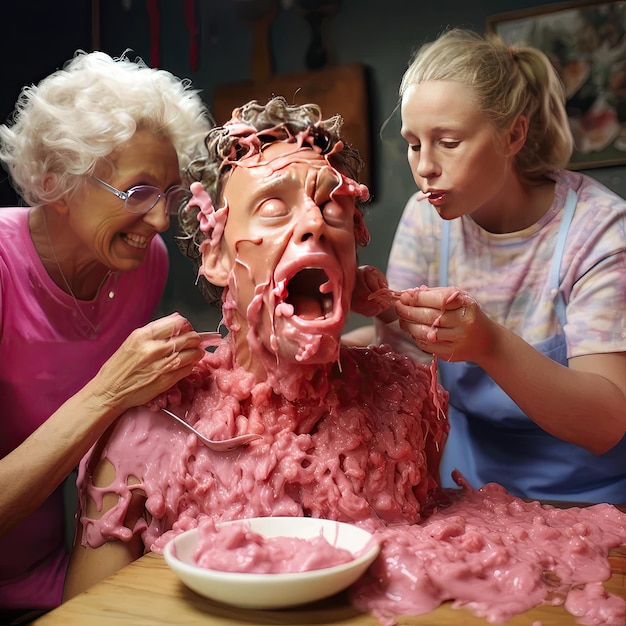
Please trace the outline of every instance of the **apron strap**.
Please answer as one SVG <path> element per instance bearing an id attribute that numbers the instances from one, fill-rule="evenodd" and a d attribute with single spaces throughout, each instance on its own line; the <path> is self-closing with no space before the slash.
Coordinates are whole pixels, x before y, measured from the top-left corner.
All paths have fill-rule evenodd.
<path id="1" fill-rule="evenodd" d="M 566 304 L 563 294 L 560 289 L 560 276 L 561 264 L 568 233 L 575 211 L 577 203 L 577 193 L 569 187 L 562 219 L 559 229 L 548 280 L 550 291 L 553 296 L 556 313 L 562 328 L 566 322 Z M 441 233 L 439 274 L 439 286 L 448 286 L 448 272 L 450 248 L 450 220 L 444 220 L 442 224 Z"/>
<path id="2" fill-rule="evenodd" d="M 439 270 L 439 286 L 447 286 L 448 282 L 448 271 L 450 247 L 450 220 L 443 220 L 441 232 L 440 257 Z"/>
<path id="3" fill-rule="evenodd" d="M 562 219 L 559 229 L 557 241 L 553 255 L 548 284 L 552 295 L 556 313 L 562 328 L 566 322 L 566 304 L 564 296 L 560 288 L 560 274 L 562 259 L 569 229 L 574 215 L 577 203 L 577 193 L 569 187 Z"/>

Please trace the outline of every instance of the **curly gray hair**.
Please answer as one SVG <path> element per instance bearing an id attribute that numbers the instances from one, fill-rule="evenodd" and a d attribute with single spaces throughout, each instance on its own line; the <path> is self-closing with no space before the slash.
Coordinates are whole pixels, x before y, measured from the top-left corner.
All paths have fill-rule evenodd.
<path id="1" fill-rule="evenodd" d="M 17 102 L 11 124 L 0 125 L 0 158 L 12 179 L 13 186 L 28 204 L 32 206 L 53 202 L 76 191 L 84 183 L 85 175 L 93 173 L 97 163 L 131 138 L 138 129 L 146 129 L 171 140 L 178 155 L 180 166 L 184 168 L 198 155 L 205 137 L 213 122 L 197 91 L 192 89 L 189 81 L 179 79 L 165 70 L 150 68 L 140 58 L 132 62 L 124 55 L 116 59 L 100 51 L 88 53 L 79 50 L 63 67 L 42 80 L 38 85 L 24 87 Z"/>

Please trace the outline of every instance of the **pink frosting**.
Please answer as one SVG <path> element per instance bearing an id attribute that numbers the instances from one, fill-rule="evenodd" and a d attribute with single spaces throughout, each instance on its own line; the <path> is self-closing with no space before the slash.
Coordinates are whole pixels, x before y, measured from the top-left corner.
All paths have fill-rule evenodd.
<path id="1" fill-rule="evenodd" d="M 192 197 L 189 201 L 185 210 L 190 210 L 192 206 L 199 208 L 198 215 L 199 228 L 207 237 L 200 246 L 199 251 L 202 253 L 207 246 L 213 247 L 219 244 L 223 234 L 228 215 L 228 211 L 227 206 L 215 208 L 212 199 L 200 182 L 195 182 L 190 185 Z"/>
<path id="2" fill-rule="evenodd" d="M 216 528 L 212 519 L 205 519 L 198 525 L 198 544 L 194 557 L 195 563 L 200 567 L 229 572 L 270 574 L 299 573 L 341 565 L 351 561 L 356 557 L 350 551 L 334 546 L 322 535 L 309 539 L 303 539 L 296 537 L 277 537 L 267 538 L 251 530 L 245 522 Z"/>
<path id="3" fill-rule="evenodd" d="M 465 486 L 458 500 L 436 512 L 420 524 L 393 526 L 379 529 L 376 534 L 382 545 L 381 554 L 365 576 L 351 589 L 351 598 L 355 606 L 375 614 L 382 624 L 395 624 L 394 615 L 427 613 L 449 600 L 454 608 L 463 608 L 492 623 L 502 623 L 540 604 L 561 605 L 582 624 L 603 624 L 615 626 L 626 623 L 626 601 L 606 592 L 601 583 L 612 575 L 607 557 L 609 549 L 626 542 L 626 516 L 610 504 L 601 504 L 583 508 L 560 509 L 534 502 L 526 502 L 509 494 L 500 485 L 490 484 L 477 491 Z"/>
<path id="4" fill-rule="evenodd" d="M 208 353 L 195 375 L 158 400 L 155 407 L 167 404 L 211 438 L 218 439 L 245 432 L 262 433 L 263 440 L 229 453 L 212 452 L 165 414 L 142 407 L 127 412 L 119 419 L 102 453 L 116 468 L 116 482 L 104 488 L 93 485 L 88 472 L 89 456 L 82 461 L 78 480 L 82 498 L 92 497 L 100 507 L 105 493 L 117 493 L 120 502 L 97 520 L 82 516 L 83 542 L 95 548 L 111 538 L 126 541 L 139 532 L 147 549 L 159 551 L 172 536 L 197 525 L 199 519 L 208 515 L 217 521 L 277 515 L 308 516 L 352 522 L 374 518 L 394 523 L 419 521 L 425 503 L 437 485 L 436 472 L 448 423 L 432 402 L 430 370 L 384 348 L 342 350 L 341 373 L 336 366 L 319 369 L 316 378 L 300 378 L 296 403 L 274 392 L 270 384 L 256 382 L 253 376 L 233 362 L 231 344 L 227 341 L 213 353 Z M 132 494 L 136 489 L 146 494 L 146 514 L 134 528 L 126 528 L 123 522 Z M 447 394 L 437 386 L 438 402 L 447 405 Z"/>
<path id="5" fill-rule="evenodd" d="M 342 349 L 341 368 L 312 380 L 301 380 L 297 403 L 287 401 L 233 362 L 229 341 L 204 359 L 201 369 L 157 402 L 170 405 L 181 414 L 188 408 L 188 420 L 204 433 L 216 439 L 250 431 L 263 434 L 262 441 L 230 453 L 213 453 L 160 412 L 140 407 L 120 418 L 103 454 L 117 468 L 117 481 L 103 489 L 90 484 L 84 459 L 79 477 L 80 490 L 100 503 L 106 492 L 118 493 L 119 503 L 99 520 L 82 517 L 83 542 L 95 547 L 112 538 L 127 540 L 139 532 L 147 549 L 160 552 L 169 538 L 204 523 L 262 516 L 312 516 L 351 522 L 374 532 L 382 552 L 365 577 L 351 589 L 353 605 L 376 616 L 382 624 L 396 624 L 395 615 L 428 613 L 446 601 L 498 624 L 541 603 L 562 605 L 583 624 L 623 624 L 626 617 L 625 600 L 606 593 L 600 583 L 610 577 L 608 550 L 626 542 L 626 516 L 609 504 L 562 510 L 535 502 L 524 502 L 493 483 L 475 492 L 466 486 L 454 495 L 437 491 L 433 468 L 437 468 L 441 442 L 448 427 L 436 405 L 446 408 L 447 394 L 437 385 L 433 399 L 431 371 L 385 349 Z M 133 529 L 123 525 L 133 491 L 146 493 L 146 514 Z M 139 478 L 139 484 L 128 486 L 130 475 Z"/>

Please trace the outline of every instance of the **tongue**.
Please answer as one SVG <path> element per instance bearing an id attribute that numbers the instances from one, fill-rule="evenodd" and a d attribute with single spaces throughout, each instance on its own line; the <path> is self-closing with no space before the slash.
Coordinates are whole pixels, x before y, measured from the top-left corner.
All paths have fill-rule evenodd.
<path id="1" fill-rule="evenodd" d="M 316 319 L 323 316 L 323 312 L 321 308 L 320 303 L 317 299 L 304 296 L 295 296 L 288 299 L 293 306 L 295 315 L 304 319 Z"/>

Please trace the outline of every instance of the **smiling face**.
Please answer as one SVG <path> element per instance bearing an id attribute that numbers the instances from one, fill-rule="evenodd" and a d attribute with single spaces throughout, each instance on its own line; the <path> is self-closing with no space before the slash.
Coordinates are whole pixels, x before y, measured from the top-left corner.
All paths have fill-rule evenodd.
<path id="1" fill-rule="evenodd" d="M 256 357 L 265 351 L 283 360 L 302 363 L 332 363 L 337 359 L 341 334 L 349 310 L 356 272 L 355 214 L 357 197 L 363 193 L 363 187 L 341 175 L 317 149 L 278 141 L 261 152 L 238 162 L 224 187 L 224 202 L 227 206 L 228 217 L 221 242 L 204 253 L 203 273 L 214 283 L 229 286 L 223 311 L 231 329 L 241 328 L 238 341 L 238 362 L 253 371 Z"/>
<path id="2" fill-rule="evenodd" d="M 165 200 L 161 198 L 151 211 L 142 215 L 130 214 L 125 208 L 123 201 L 93 181 L 88 181 L 83 191 L 66 201 L 71 229 L 79 240 L 82 248 L 82 256 L 89 256 L 109 269 L 127 271 L 137 268 L 141 263 L 151 239 L 158 233 L 165 231 L 169 226 L 169 219 L 165 210 Z M 181 182 L 176 152 L 170 140 L 157 136 L 147 130 L 139 130 L 129 141 L 106 158 L 112 165 L 112 169 L 101 167 L 96 170 L 95 175 L 122 191 L 141 184 L 152 185 L 164 191 Z"/>

